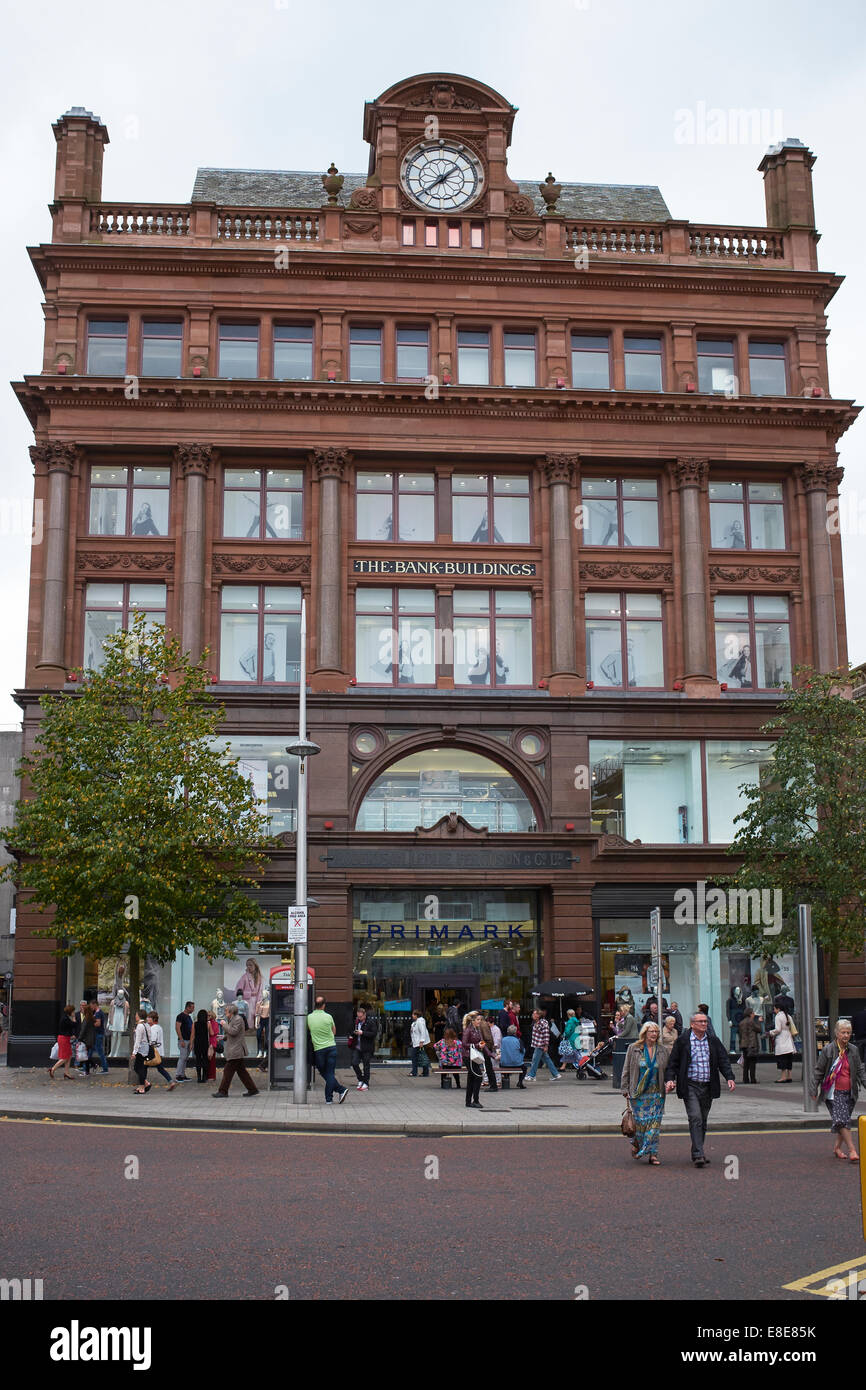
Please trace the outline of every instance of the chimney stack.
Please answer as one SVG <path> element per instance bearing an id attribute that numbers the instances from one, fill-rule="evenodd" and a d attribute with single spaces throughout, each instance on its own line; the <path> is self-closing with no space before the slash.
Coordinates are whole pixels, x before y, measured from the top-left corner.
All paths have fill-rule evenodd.
<path id="1" fill-rule="evenodd" d="M 758 168 L 764 174 L 767 223 L 768 227 L 784 229 L 794 227 L 814 229 L 815 225 L 811 170 L 815 162 L 815 155 L 797 138 L 790 138 L 768 149 Z"/>
<path id="2" fill-rule="evenodd" d="M 82 107 L 71 107 L 53 126 L 57 147 L 54 202 L 80 201 L 98 203 L 102 196 L 102 177 L 103 147 L 109 142 L 108 131 L 99 118 Z"/>

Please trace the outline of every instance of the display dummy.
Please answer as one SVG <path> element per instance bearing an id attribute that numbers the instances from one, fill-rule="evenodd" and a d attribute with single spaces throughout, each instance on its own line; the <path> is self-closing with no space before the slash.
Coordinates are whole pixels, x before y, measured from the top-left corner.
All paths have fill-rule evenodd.
<path id="1" fill-rule="evenodd" d="M 761 994 L 757 981 L 752 986 L 750 992 L 746 998 L 745 1003 L 745 1008 L 751 1008 L 755 1016 L 762 1024 L 761 1049 L 767 1051 L 766 1029 L 768 1016 L 767 1007 L 770 1003 L 769 998 Z"/>
<path id="2" fill-rule="evenodd" d="M 730 1036 L 729 1049 L 731 1053 L 739 1052 L 739 1027 L 744 1015 L 746 1006 L 743 989 L 739 986 L 733 986 L 726 1004 L 726 1012 L 730 1027 Z"/>
<path id="3" fill-rule="evenodd" d="M 116 1058 L 123 1056 L 129 1015 L 129 1004 L 126 991 L 123 987 L 119 987 L 111 999 L 109 1017 L 109 1027 L 111 1035 L 110 1056 Z"/>
<path id="4" fill-rule="evenodd" d="M 262 973 L 258 964 L 253 958 L 247 958 L 244 974 L 239 978 L 235 987 L 236 997 L 241 995 L 246 1004 L 246 1023 L 248 1028 L 254 1025 L 263 988 L 263 980 Z"/>
<path id="5" fill-rule="evenodd" d="M 220 1032 L 223 1032 L 226 1013 L 226 1005 L 223 990 L 219 987 L 216 992 L 216 997 L 212 1000 L 211 1008 L 220 1026 Z"/>

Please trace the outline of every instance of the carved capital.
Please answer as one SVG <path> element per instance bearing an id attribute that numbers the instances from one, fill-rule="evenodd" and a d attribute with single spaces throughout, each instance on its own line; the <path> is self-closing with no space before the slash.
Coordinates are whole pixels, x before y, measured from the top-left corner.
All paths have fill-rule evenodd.
<path id="1" fill-rule="evenodd" d="M 832 460 L 810 460 L 799 464 L 795 470 L 796 475 L 806 493 L 818 491 L 832 492 L 838 490 L 844 476 L 844 470 Z"/>
<path id="2" fill-rule="evenodd" d="M 174 461 L 184 478 L 194 475 L 207 477 L 212 467 L 219 461 L 219 450 L 214 446 L 209 444 L 191 443 L 176 446 L 173 452 Z"/>
<path id="3" fill-rule="evenodd" d="M 320 482 L 327 478 L 334 478 L 342 482 L 347 476 L 348 470 L 352 456 L 349 451 L 335 448 L 326 448 L 312 451 L 310 458 L 314 478 Z"/>
<path id="4" fill-rule="evenodd" d="M 704 491 L 707 487 L 708 481 L 709 463 L 707 458 L 695 457 L 681 457 L 674 460 L 673 473 L 673 483 L 676 488 L 694 487 Z"/>
<path id="5" fill-rule="evenodd" d="M 580 459 L 578 454 L 549 453 L 541 460 L 541 464 L 544 486 L 551 486 L 555 484 L 564 484 L 569 486 L 576 481 L 578 474 Z"/>
<path id="6" fill-rule="evenodd" d="M 68 476 L 72 475 L 81 457 L 81 451 L 78 445 L 61 441 L 50 441 L 45 443 L 31 446 L 29 451 L 35 470 L 43 470 L 49 473 L 62 472 Z"/>

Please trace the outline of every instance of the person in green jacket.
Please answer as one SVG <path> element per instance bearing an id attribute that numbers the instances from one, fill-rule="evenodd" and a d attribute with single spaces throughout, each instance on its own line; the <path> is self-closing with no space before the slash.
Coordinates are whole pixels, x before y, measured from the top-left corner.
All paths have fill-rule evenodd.
<path id="1" fill-rule="evenodd" d="M 580 1034 L 580 1021 L 574 1009 L 568 1009 L 563 1035 L 559 1048 L 560 1072 L 564 1072 L 569 1064 L 575 1065 L 580 1050 L 579 1046 Z"/>

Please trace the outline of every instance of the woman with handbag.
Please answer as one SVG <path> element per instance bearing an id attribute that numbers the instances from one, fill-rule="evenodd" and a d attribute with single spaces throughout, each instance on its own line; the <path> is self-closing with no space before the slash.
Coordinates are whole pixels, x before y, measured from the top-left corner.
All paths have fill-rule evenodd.
<path id="1" fill-rule="evenodd" d="M 147 1018 L 151 1039 L 155 1053 L 159 1055 L 159 1062 L 150 1061 L 146 1064 L 151 1067 L 167 1081 L 169 1090 L 175 1089 L 178 1083 L 171 1077 L 164 1064 L 165 1052 L 164 1035 L 162 1027 L 159 1022 L 159 1016 L 157 1011 L 151 1009 Z"/>
<path id="2" fill-rule="evenodd" d="M 478 1017 L 475 1013 L 468 1013 L 463 1020 L 462 1046 L 463 1060 L 467 1069 L 466 1108 L 483 1108 L 479 1100 L 481 1084 L 485 1072 L 482 1035 L 477 1025 Z"/>
<path id="3" fill-rule="evenodd" d="M 646 1157 L 650 1165 L 659 1166 L 658 1149 L 659 1135 L 665 1104 L 665 1070 L 670 1053 L 661 1040 L 657 1022 L 647 1021 L 640 1030 L 638 1040 L 629 1047 L 624 1061 L 621 1090 L 634 1117 L 634 1137 L 632 1143 L 632 1154 L 635 1159 Z"/>
<path id="4" fill-rule="evenodd" d="M 57 1059 L 49 1069 L 49 1076 L 53 1081 L 55 1073 L 60 1066 L 64 1066 L 63 1079 L 75 1080 L 70 1070 L 75 1034 L 74 1007 L 71 1003 L 64 1007 L 57 1032 Z"/>
<path id="5" fill-rule="evenodd" d="M 93 1008 L 88 1002 L 82 1002 L 78 1035 L 77 1059 L 79 1066 L 83 1065 L 85 1075 L 89 1077 L 91 1056 L 96 1041 L 96 1032 L 93 1017 Z"/>
<path id="6" fill-rule="evenodd" d="M 834 1041 L 826 1045 L 818 1058 L 813 1099 L 821 1092 L 831 1116 L 831 1131 L 835 1136 L 834 1153 L 837 1158 L 845 1159 L 846 1155 L 839 1149 L 839 1138 L 845 1144 L 848 1160 L 855 1163 L 859 1159 L 851 1132 L 851 1117 L 857 1102 L 860 1086 L 866 1087 L 866 1067 L 857 1048 L 852 1045 L 852 1025 L 848 1019 L 841 1019 L 836 1023 Z"/>
<path id="7" fill-rule="evenodd" d="M 794 1043 L 794 1022 L 784 1010 L 780 1009 L 774 1015 L 774 1026 L 769 1035 L 776 1041 L 774 1047 L 776 1058 L 776 1064 L 780 1074 L 775 1084 L 793 1083 L 791 1073 L 796 1050 Z"/>
<path id="8" fill-rule="evenodd" d="M 146 1021 L 146 1013 L 142 1010 L 135 1013 L 135 1028 L 132 1053 L 132 1064 L 140 1084 L 133 1094 L 140 1095 L 146 1094 L 151 1088 L 151 1083 L 147 1078 L 146 1064 L 153 1046 L 150 1031 Z"/>
<path id="9" fill-rule="evenodd" d="M 559 1046 L 559 1071 L 564 1073 L 569 1063 L 574 1064 L 579 1050 L 580 1028 L 580 1021 L 574 1009 L 569 1009 L 567 1013 L 563 1036 Z"/>

